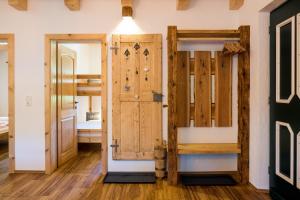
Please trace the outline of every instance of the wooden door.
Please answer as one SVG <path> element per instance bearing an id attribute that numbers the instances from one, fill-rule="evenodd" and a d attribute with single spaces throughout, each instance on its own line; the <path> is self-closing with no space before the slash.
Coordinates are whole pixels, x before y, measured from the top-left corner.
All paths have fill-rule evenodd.
<path id="1" fill-rule="evenodd" d="M 299 36 L 300 32 L 299 27 L 296 35 L 297 25 L 296 15 L 300 12 L 300 0 L 290 0 L 271 13 L 270 26 L 270 113 L 270 167 L 269 171 L 270 175 L 270 194 L 275 199 L 299 199 L 300 195 L 300 168 L 297 161 L 300 151 L 297 152 L 297 136 L 300 132 L 300 96 L 296 92 L 296 83 L 300 81 L 298 76 L 296 81 L 296 73 L 300 68 L 299 57 L 296 56 L 300 50 Z M 299 49 L 297 54 L 296 45 Z M 298 60 L 298 69 L 296 64 Z M 296 36 L 298 36 L 298 42 Z"/>
<path id="2" fill-rule="evenodd" d="M 113 51 L 113 146 L 113 159 L 120 160 L 149 160 L 154 159 L 153 155 L 155 140 L 161 141 L 162 130 L 162 104 L 159 99 L 162 91 L 161 82 L 161 35 L 113 35 L 113 45 L 118 48 Z"/>
<path id="3" fill-rule="evenodd" d="M 57 118 L 58 128 L 57 126 L 58 134 L 58 166 L 60 166 L 69 160 L 77 155 L 77 141 L 76 118 L 76 107 L 75 103 L 76 89 L 75 73 L 76 67 L 76 52 L 73 51 L 59 44 L 57 52 Z"/>

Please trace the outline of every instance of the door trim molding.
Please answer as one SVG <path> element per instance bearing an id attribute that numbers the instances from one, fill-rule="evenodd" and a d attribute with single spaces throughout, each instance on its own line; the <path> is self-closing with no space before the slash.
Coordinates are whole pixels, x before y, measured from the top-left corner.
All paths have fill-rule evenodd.
<path id="1" fill-rule="evenodd" d="M 295 94 L 295 16 L 292 17 L 276 25 L 276 102 L 279 103 L 286 103 L 286 104 L 290 103 Z M 289 23 L 291 23 L 292 33 L 292 44 L 291 67 L 291 93 L 288 99 L 282 99 L 280 96 L 280 52 L 280 28 L 288 24 Z"/>
<path id="2" fill-rule="evenodd" d="M 9 149 L 9 173 L 15 173 L 15 72 L 15 60 L 14 56 L 15 49 L 14 38 L 14 34 L 0 34 L 0 40 L 4 40 L 7 41 L 8 45 L 8 102 L 9 124 L 8 123 L 9 129 L 8 137 Z"/>
<path id="3" fill-rule="evenodd" d="M 101 104 L 102 110 L 102 138 L 101 149 L 102 153 L 101 157 L 102 167 L 102 173 L 104 176 L 107 172 L 107 84 L 107 43 L 106 34 L 46 34 L 45 37 L 45 77 L 45 135 L 45 174 L 51 174 L 57 167 L 57 158 L 55 146 L 57 146 L 50 141 L 58 134 L 54 132 L 52 126 L 56 124 L 55 115 L 51 115 L 54 107 L 51 103 L 51 96 L 56 95 L 56 91 L 52 89 L 56 86 L 56 83 L 52 83 L 51 78 L 53 75 L 51 69 L 51 41 L 56 41 L 63 42 L 61 41 L 87 42 L 96 41 L 101 43 L 101 60 L 102 86 L 102 100 Z"/>
<path id="4" fill-rule="evenodd" d="M 276 121 L 276 175 L 277 175 L 286 181 L 293 185 L 294 177 L 294 134 L 290 124 L 286 123 L 287 122 Z M 288 128 L 290 135 L 291 144 L 290 149 L 291 158 L 290 163 L 290 178 L 280 172 L 279 166 L 280 162 L 280 155 L 279 157 L 280 151 L 280 136 L 279 138 L 280 130 L 280 126 L 284 126 Z"/>
<path id="5" fill-rule="evenodd" d="M 297 48 L 296 46 L 297 50 L 297 90 L 296 88 L 298 98 L 300 99 L 300 13 L 298 14 L 297 15 L 297 26 L 296 24 L 297 32 Z M 299 188 L 300 190 L 300 186 L 299 184 Z"/>
<path id="6" fill-rule="evenodd" d="M 296 149 L 297 153 L 297 162 L 296 160 L 297 172 L 296 171 L 297 175 L 296 185 L 299 190 L 300 188 L 300 131 L 297 135 L 297 151 Z"/>

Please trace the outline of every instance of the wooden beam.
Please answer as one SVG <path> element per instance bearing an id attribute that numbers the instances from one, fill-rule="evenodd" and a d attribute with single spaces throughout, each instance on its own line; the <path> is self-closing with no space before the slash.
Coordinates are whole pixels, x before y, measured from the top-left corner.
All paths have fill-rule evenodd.
<path id="1" fill-rule="evenodd" d="M 122 12 L 122 16 L 125 17 L 132 17 L 133 15 L 133 0 L 121 0 Z"/>
<path id="2" fill-rule="evenodd" d="M 239 10 L 243 5 L 244 4 L 244 0 L 230 0 L 230 6 L 229 4 L 230 10 Z"/>
<path id="3" fill-rule="evenodd" d="M 177 0 L 177 2 L 176 6 L 177 10 L 187 10 L 189 6 L 190 2 L 190 0 Z"/>
<path id="4" fill-rule="evenodd" d="M 240 176 L 240 183 L 245 184 L 249 183 L 249 146 L 250 124 L 250 65 L 250 26 L 241 26 L 239 29 L 241 34 L 240 39 L 241 46 L 243 46 L 246 51 L 238 55 L 238 143 L 241 149 L 241 153 L 238 157 L 238 169 Z"/>
<path id="5" fill-rule="evenodd" d="M 177 113 L 176 108 L 176 101 L 177 103 L 176 96 L 177 88 L 176 84 L 177 80 L 177 66 L 176 68 L 177 62 L 177 26 L 169 26 L 168 29 L 168 67 L 168 106 L 169 104 L 168 113 L 168 183 L 171 185 L 177 185 L 178 181 L 178 176 L 177 169 L 178 171 L 177 160 L 177 130 L 176 121 L 177 121 L 176 117 Z"/>
<path id="6" fill-rule="evenodd" d="M 225 55 L 231 55 L 238 54 L 242 53 L 246 51 L 245 48 L 240 45 L 241 44 L 236 42 L 232 42 L 230 43 L 226 43 L 224 44 L 223 53 Z"/>
<path id="7" fill-rule="evenodd" d="M 121 3 L 122 7 L 132 7 L 133 5 L 133 0 L 121 0 Z"/>
<path id="8" fill-rule="evenodd" d="M 79 11 L 80 9 L 80 0 L 64 0 L 65 5 L 70 9 L 68 10 L 75 11 Z"/>
<path id="9" fill-rule="evenodd" d="M 240 38 L 240 34 L 238 30 L 178 30 L 177 33 L 177 37 L 180 38 L 222 38 L 226 39 L 227 38 L 232 39 L 236 39 Z"/>
<path id="10" fill-rule="evenodd" d="M 28 0 L 8 0 L 8 4 L 16 9 L 22 11 L 26 11 L 27 9 L 27 4 L 28 6 L 27 1 Z"/>

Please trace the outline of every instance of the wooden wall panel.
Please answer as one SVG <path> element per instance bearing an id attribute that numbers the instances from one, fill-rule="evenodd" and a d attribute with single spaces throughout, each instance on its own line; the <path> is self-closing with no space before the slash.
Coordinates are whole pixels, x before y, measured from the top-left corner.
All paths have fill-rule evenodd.
<path id="1" fill-rule="evenodd" d="M 139 152 L 139 120 L 139 102 L 121 102 L 121 111 L 120 116 L 121 114 L 121 119 L 120 124 L 121 122 L 121 127 L 120 146 L 119 146 L 121 153 L 121 158 L 123 157 L 122 154 L 132 154 L 132 158 L 134 158 L 135 152 Z"/>
<path id="2" fill-rule="evenodd" d="M 232 69 L 232 59 L 231 55 L 225 55 L 224 56 L 222 52 L 216 52 L 216 58 L 215 63 L 216 61 L 215 70 L 215 125 L 218 127 L 230 127 L 232 124 Z"/>
<path id="3" fill-rule="evenodd" d="M 195 127 L 211 127 L 211 52 L 206 51 L 196 51 L 194 55 L 195 55 L 195 67 L 194 72 L 195 70 L 195 117 L 194 121 Z"/>
<path id="4" fill-rule="evenodd" d="M 139 96 L 139 54 L 140 52 L 134 48 L 134 47 L 136 43 L 126 42 L 121 42 L 120 45 L 120 65 L 121 67 L 117 70 L 120 70 L 120 100 L 123 101 L 137 101 Z"/>
<path id="5" fill-rule="evenodd" d="M 176 120 L 176 126 L 179 127 L 189 127 L 190 125 L 190 63 L 189 65 L 190 58 L 190 52 L 186 51 L 178 51 L 177 56 L 177 83 L 176 81 L 177 89 L 176 94 L 177 98 L 176 99 L 177 103 L 176 104 L 177 108 L 176 109 L 178 114 Z"/>
<path id="6" fill-rule="evenodd" d="M 162 65 L 161 60 L 161 44 L 162 40 L 161 35 L 156 34 L 148 35 L 113 35 L 113 45 L 117 48 L 113 53 L 113 143 L 113 159 L 118 160 L 154 160 L 154 144 L 157 139 L 161 142 L 162 138 L 162 102 L 155 102 L 154 93 L 161 94 L 162 89 L 161 80 Z"/>

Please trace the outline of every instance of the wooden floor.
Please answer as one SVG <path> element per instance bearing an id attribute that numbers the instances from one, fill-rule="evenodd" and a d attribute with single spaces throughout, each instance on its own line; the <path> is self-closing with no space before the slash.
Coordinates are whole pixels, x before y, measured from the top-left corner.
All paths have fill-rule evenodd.
<path id="1" fill-rule="evenodd" d="M 63 200 L 92 200 L 96 199 L 115 200 L 132 200 L 136 199 L 155 200 L 191 200 L 195 199 L 204 200 L 257 200 L 261 200 L 270 199 L 268 195 L 263 193 L 258 192 L 250 186 L 232 186 L 228 187 L 212 186 L 201 187 L 169 186 L 166 181 L 158 181 L 157 184 L 134 184 L 130 185 L 126 184 L 122 185 L 118 184 L 103 184 L 101 175 L 100 155 L 97 149 L 83 148 L 76 159 L 69 162 L 51 175 L 37 174 L 18 174 L 8 175 L 3 170 L 7 169 L 7 153 L 5 159 L 0 160 L 0 200 L 10 199 L 27 200 L 48 200 L 52 199 Z"/>

